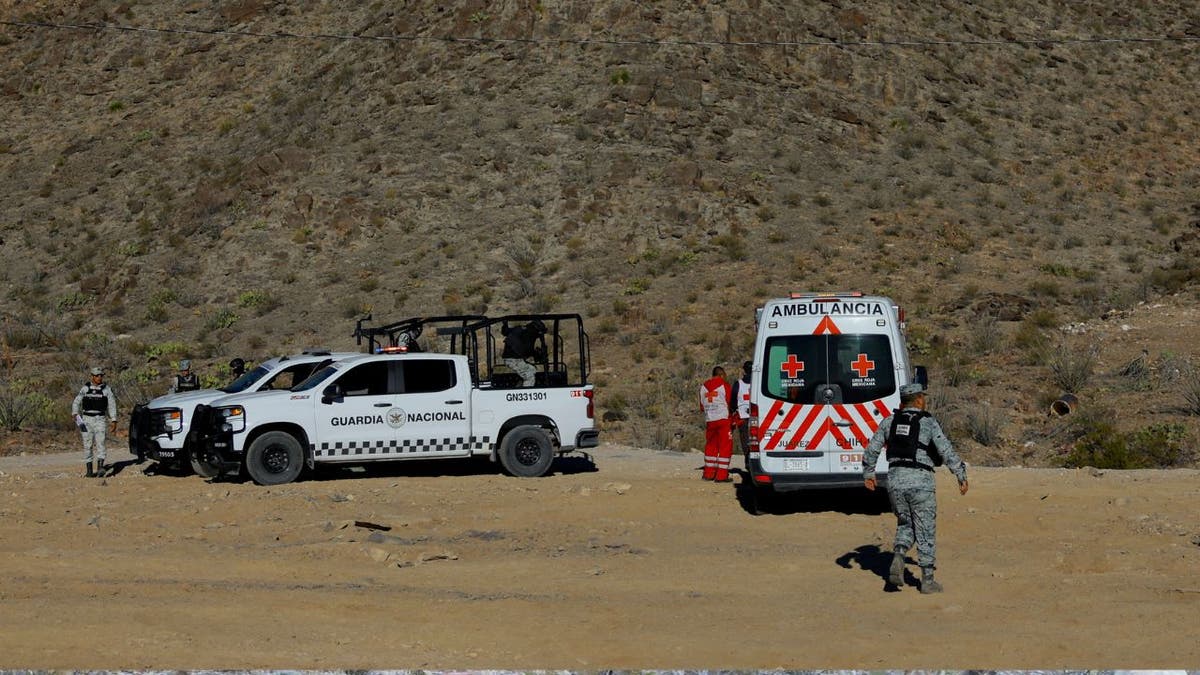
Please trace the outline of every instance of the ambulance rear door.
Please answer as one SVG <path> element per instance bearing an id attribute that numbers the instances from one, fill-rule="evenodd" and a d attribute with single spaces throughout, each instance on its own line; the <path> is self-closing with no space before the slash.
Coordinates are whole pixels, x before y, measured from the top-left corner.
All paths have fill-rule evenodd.
<path id="1" fill-rule="evenodd" d="M 781 319 L 765 336 L 763 344 L 759 415 L 760 459 L 764 470 L 770 473 L 849 474 L 861 472 L 862 453 L 869 439 L 898 402 L 897 376 L 905 361 L 894 352 L 900 346 L 893 337 L 897 329 L 889 303 L 865 303 L 861 299 L 852 305 L 864 312 L 825 313 L 827 308 L 810 310 L 802 320 Z"/>

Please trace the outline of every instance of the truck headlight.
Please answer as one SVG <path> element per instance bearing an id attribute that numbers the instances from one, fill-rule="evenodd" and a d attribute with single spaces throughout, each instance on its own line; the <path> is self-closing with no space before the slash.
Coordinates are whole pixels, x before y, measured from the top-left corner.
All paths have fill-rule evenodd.
<path id="1" fill-rule="evenodd" d="M 236 433 L 245 430 L 245 412 L 243 406 L 233 406 L 218 409 L 223 421 L 222 428 L 224 431 Z"/>
<path id="2" fill-rule="evenodd" d="M 182 431 L 183 421 L 182 410 L 173 409 L 166 412 L 163 420 L 166 431 L 173 433 Z"/>

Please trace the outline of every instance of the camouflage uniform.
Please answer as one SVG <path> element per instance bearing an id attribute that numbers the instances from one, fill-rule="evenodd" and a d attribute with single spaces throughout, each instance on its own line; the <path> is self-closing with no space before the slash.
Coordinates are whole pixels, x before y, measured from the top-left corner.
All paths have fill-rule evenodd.
<path id="1" fill-rule="evenodd" d="M 918 550 L 918 563 L 927 579 L 932 580 L 932 571 L 935 567 L 936 501 L 934 462 L 923 448 L 917 447 L 915 462 L 927 468 L 918 468 L 910 466 L 889 466 L 887 481 L 889 496 L 897 521 L 893 553 L 902 559 L 915 542 Z M 932 446 L 941 456 L 947 467 L 956 477 L 960 485 L 966 481 L 966 467 L 937 421 L 931 415 L 921 418 L 918 438 L 921 445 Z M 864 454 L 863 465 L 864 479 L 875 479 L 874 468 L 880 453 L 888 438 L 891 426 L 890 421 L 884 421 L 869 442 Z M 914 406 L 903 410 L 918 410 Z"/>
<path id="2" fill-rule="evenodd" d="M 95 456 L 98 473 L 103 473 L 106 457 L 106 434 L 108 423 L 116 423 L 116 400 L 112 389 L 105 383 L 98 383 L 89 382 L 80 389 L 72 403 L 72 415 L 80 420 L 85 462 L 88 466 L 87 475 L 92 476 L 91 464 Z M 93 368 L 90 374 L 103 376 L 103 371 L 99 368 Z"/>

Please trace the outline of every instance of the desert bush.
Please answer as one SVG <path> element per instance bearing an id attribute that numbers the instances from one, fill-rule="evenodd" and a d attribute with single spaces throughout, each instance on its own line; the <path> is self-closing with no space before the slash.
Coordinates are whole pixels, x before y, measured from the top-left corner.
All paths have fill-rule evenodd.
<path id="1" fill-rule="evenodd" d="M 2 383 L 0 387 L 0 429 L 12 432 L 20 430 L 23 425 L 38 413 L 43 404 L 44 395 L 26 393 L 8 383 Z"/>
<path id="2" fill-rule="evenodd" d="M 1050 357 L 1049 364 L 1051 372 L 1051 381 L 1064 392 L 1076 393 L 1086 386 L 1093 375 L 1096 358 L 1094 350 L 1075 350 L 1064 344 L 1060 344 Z"/>
<path id="3" fill-rule="evenodd" d="M 1073 468 L 1088 466 L 1105 469 L 1167 468 L 1181 465 L 1191 460 L 1191 455 L 1187 449 L 1189 438 L 1185 427 L 1178 423 L 1158 423 L 1130 433 L 1122 433 L 1116 430 L 1111 423 L 1087 417 L 1082 422 L 1084 432 L 1072 447 L 1065 461 L 1065 466 Z"/>
<path id="4" fill-rule="evenodd" d="M 1189 369 L 1185 377 L 1184 375 L 1182 397 L 1183 397 L 1184 409 L 1188 414 L 1200 416 L 1200 376 L 1195 369 Z"/>
<path id="5" fill-rule="evenodd" d="M 239 317 L 231 308 L 222 308 L 209 314 L 205 320 L 204 325 L 205 332 L 212 332 L 228 328 L 238 321 Z"/>
<path id="6" fill-rule="evenodd" d="M 963 417 L 965 428 L 972 439 L 984 446 L 992 446 L 1000 442 L 1000 433 L 1004 423 L 1004 415 L 986 404 L 982 406 L 975 406 L 967 410 Z"/>
<path id="7" fill-rule="evenodd" d="M 135 405 L 145 404 L 150 400 L 167 392 L 169 386 L 166 375 L 155 366 L 146 366 L 141 368 L 125 370 L 118 374 L 111 381 L 112 390 L 117 399 L 119 412 L 131 410 Z"/>
<path id="8" fill-rule="evenodd" d="M 1003 340 L 1003 334 L 995 317 L 987 316 L 976 322 L 972 327 L 971 344 L 977 354 L 988 354 L 999 348 Z"/>

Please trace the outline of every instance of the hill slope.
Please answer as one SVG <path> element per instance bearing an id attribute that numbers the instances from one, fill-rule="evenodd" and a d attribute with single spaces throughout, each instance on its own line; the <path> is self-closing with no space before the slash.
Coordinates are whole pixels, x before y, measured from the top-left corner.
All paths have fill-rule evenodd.
<path id="1" fill-rule="evenodd" d="M 1200 136 L 1194 107 L 1200 10 L 1161 3 L 1124 11 L 1089 1 L 1051 10 L 1038 3 L 783 3 L 438 2 L 304 4 L 241 0 L 233 2 L 2 2 L 0 19 L 60 26 L 4 25 L 0 31 L 0 159 L 5 335 L 11 356 L 7 387 L 49 395 L 34 426 L 52 427 L 84 364 L 98 359 L 119 372 L 124 391 L 165 386 L 166 360 L 192 355 L 211 376 L 232 355 L 260 357 L 313 344 L 348 347 L 353 317 L 367 310 L 385 318 L 445 311 L 578 311 L 588 315 L 608 437 L 662 447 L 695 448 L 699 441 L 691 388 L 715 362 L 735 364 L 748 357 L 754 306 L 791 290 L 846 288 L 890 294 L 907 307 L 917 359 L 930 364 L 941 403 L 977 461 L 1059 462 L 1057 440 L 1041 418 L 1063 357 L 1093 346 L 1110 376 L 1144 348 L 1154 369 L 1146 378 L 1092 378 L 1079 387 L 1089 406 L 1125 405 L 1132 390 L 1138 422 L 1153 412 L 1195 434 L 1195 419 L 1181 415 L 1181 380 L 1160 374 L 1189 367 L 1190 342 L 1174 348 L 1153 331 L 1121 351 L 1060 327 L 1115 316 L 1168 293 L 1183 312 L 1195 306 Z M 984 400 L 1000 413 L 993 435 L 966 414 Z M 1113 36 L 1169 36 L 1183 41 L 1098 43 L 1053 41 Z M 202 33 L 121 30 L 113 27 L 217 31 Z M 855 44 L 923 40 L 923 47 Z"/>

